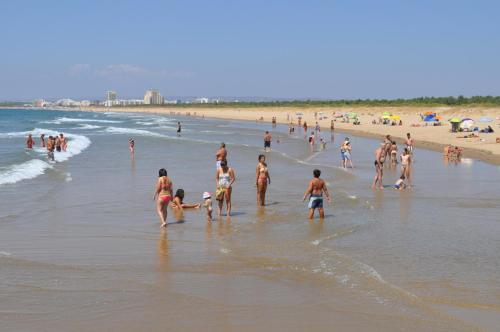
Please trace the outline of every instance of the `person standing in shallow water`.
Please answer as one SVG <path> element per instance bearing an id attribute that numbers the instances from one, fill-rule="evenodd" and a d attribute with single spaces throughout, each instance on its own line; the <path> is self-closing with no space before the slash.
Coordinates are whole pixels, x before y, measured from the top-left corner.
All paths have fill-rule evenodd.
<path id="1" fill-rule="evenodd" d="M 155 193 L 153 199 L 156 200 L 156 206 L 158 215 L 161 223 L 161 227 L 167 227 L 167 208 L 173 196 L 172 183 L 167 174 L 167 170 L 163 168 L 159 170 L 159 177 L 156 186 Z"/>
<path id="2" fill-rule="evenodd" d="M 232 206 L 231 199 L 232 189 L 232 185 L 235 181 L 235 174 L 233 169 L 227 166 L 227 161 L 221 161 L 220 168 L 216 172 L 216 199 L 218 202 L 218 214 L 219 218 L 222 214 L 222 211 L 224 200 L 226 201 L 227 216 L 230 216 Z"/>
<path id="3" fill-rule="evenodd" d="M 181 136 L 181 132 L 182 128 L 181 129 L 181 124 L 182 123 L 178 122 L 177 127 L 177 136 Z"/>
<path id="4" fill-rule="evenodd" d="M 226 161 L 227 163 L 227 152 L 226 147 L 224 142 L 223 141 L 220 145 L 220 148 L 217 150 L 216 155 L 216 167 L 218 170 L 221 166 L 221 162 L 223 161 Z"/>
<path id="5" fill-rule="evenodd" d="M 29 134 L 26 142 L 26 145 L 28 149 L 32 149 L 35 144 L 35 142 L 33 138 L 32 139 L 32 134 Z"/>
<path id="6" fill-rule="evenodd" d="M 372 188 L 375 189 L 378 187 L 379 189 L 383 189 L 382 179 L 383 177 L 383 164 L 385 160 L 385 147 L 386 145 L 384 142 L 380 143 L 380 147 L 376 149 L 374 153 L 375 155 L 375 159 L 374 164 L 376 172 L 376 174 L 373 181 Z"/>
<path id="7" fill-rule="evenodd" d="M 270 131 L 266 131 L 264 137 L 264 151 L 267 152 L 271 150 L 271 146 L 272 136 L 269 132 Z"/>
<path id="8" fill-rule="evenodd" d="M 323 197 L 323 193 L 324 193 L 329 203 L 331 201 L 329 193 L 327 189 L 326 184 L 324 180 L 320 179 L 321 171 L 317 169 L 313 169 L 313 178 L 310 182 L 309 185 L 304 194 L 303 201 L 307 200 L 307 196 L 309 196 L 309 205 L 308 203 L 309 214 L 308 215 L 309 219 L 313 219 L 315 210 L 318 209 L 320 218 L 324 219 Z"/>
<path id="9" fill-rule="evenodd" d="M 261 154 L 258 158 L 258 164 L 256 168 L 256 176 L 257 198 L 257 204 L 260 206 L 265 206 L 265 196 L 266 198 L 267 185 L 271 183 L 271 181 L 269 173 L 266 162 L 265 163 L 266 157 Z"/>

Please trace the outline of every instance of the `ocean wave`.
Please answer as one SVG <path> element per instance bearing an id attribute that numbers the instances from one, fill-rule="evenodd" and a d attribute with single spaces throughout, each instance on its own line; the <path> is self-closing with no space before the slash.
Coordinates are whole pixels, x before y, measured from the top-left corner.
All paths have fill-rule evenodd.
<path id="1" fill-rule="evenodd" d="M 168 136 L 153 132 L 145 130 L 139 129 L 130 128 L 114 127 L 107 127 L 104 131 L 109 133 L 120 134 L 128 134 L 144 136 L 146 136 L 168 138 Z"/>
<path id="2" fill-rule="evenodd" d="M 81 124 L 79 128 L 74 128 L 76 129 L 89 130 L 102 128 L 99 126 L 87 124 Z"/>
<path id="3" fill-rule="evenodd" d="M 120 123 L 124 121 L 114 120 L 96 119 L 78 118 L 74 118 L 60 117 L 53 120 L 43 121 L 40 123 L 52 124 L 73 123 L 87 122 L 98 123 Z"/>
<path id="4" fill-rule="evenodd" d="M 33 159 L 26 162 L 9 166 L 0 172 L 0 184 L 11 184 L 26 179 L 32 179 L 44 173 L 46 169 L 53 167 L 48 163 L 39 159 Z M 54 152 L 54 158 L 55 162 L 63 162 L 74 156 L 79 154 L 91 145 L 91 140 L 85 136 L 68 133 L 64 133 L 68 141 L 67 151 Z M 5 133 L 0 134 L 0 138 L 5 138 L 24 137 L 31 133 L 35 138 L 43 134 L 47 136 L 55 136 L 60 133 L 56 131 L 40 128 L 36 128 L 31 131 Z M 47 151 L 46 149 L 39 146 L 36 146 L 32 149 L 41 156 L 45 156 Z"/>
<path id="5" fill-rule="evenodd" d="M 13 164 L 2 170 L 0 170 L 0 185 L 13 184 L 23 180 L 32 179 L 40 175 L 44 174 L 47 169 L 52 168 L 50 164 L 42 160 L 38 159 L 33 159 L 20 164 Z"/>

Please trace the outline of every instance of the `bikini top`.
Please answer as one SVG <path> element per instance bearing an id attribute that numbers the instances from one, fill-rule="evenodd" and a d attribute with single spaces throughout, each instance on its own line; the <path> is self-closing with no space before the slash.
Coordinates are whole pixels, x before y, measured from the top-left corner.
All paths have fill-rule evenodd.
<path id="1" fill-rule="evenodd" d="M 161 190 L 163 191 L 167 191 L 167 192 L 171 191 L 171 187 L 172 185 L 171 183 L 166 176 L 164 176 L 159 179 L 159 180 L 161 184 Z"/>

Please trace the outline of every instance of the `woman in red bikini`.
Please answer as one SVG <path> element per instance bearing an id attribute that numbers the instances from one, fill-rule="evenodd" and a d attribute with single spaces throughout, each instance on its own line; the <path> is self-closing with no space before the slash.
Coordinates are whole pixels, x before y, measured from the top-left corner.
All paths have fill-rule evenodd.
<path id="1" fill-rule="evenodd" d="M 166 227 L 167 223 L 166 224 L 167 216 L 167 208 L 169 203 L 172 199 L 172 181 L 168 178 L 166 169 L 163 168 L 159 170 L 159 176 L 154 196 L 154 200 L 157 200 L 157 212 L 160 218 L 161 227 Z"/>

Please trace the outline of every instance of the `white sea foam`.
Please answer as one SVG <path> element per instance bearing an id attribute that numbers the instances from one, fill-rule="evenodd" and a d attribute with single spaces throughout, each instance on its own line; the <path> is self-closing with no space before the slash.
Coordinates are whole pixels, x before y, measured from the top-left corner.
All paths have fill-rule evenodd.
<path id="1" fill-rule="evenodd" d="M 42 174 L 44 174 L 47 169 L 52 168 L 50 164 L 42 160 L 38 159 L 33 159 L 20 164 L 14 164 L 0 170 L 0 185 L 11 184 L 16 183 L 23 180 L 32 179 Z"/>
<path id="2" fill-rule="evenodd" d="M 40 159 L 33 159 L 23 163 L 11 165 L 0 171 L 0 185 L 5 184 L 11 184 L 22 180 L 34 178 L 44 173 L 46 169 L 53 167 L 50 164 Z M 79 154 L 89 146 L 92 142 L 86 136 L 67 133 L 64 134 L 68 140 L 68 146 L 66 151 L 59 152 L 55 152 L 54 156 L 55 162 L 63 162 L 74 156 Z M 6 133 L 0 134 L 0 138 L 24 137 L 31 133 L 35 138 L 40 136 L 42 134 L 55 136 L 60 133 L 52 130 L 36 128 L 31 131 Z M 36 146 L 33 150 L 43 157 L 46 153 L 46 149 Z"/>
<path id="3" fill-rule="evenodd" d="M 10 257 L 11 255 L 11 253 L 3 251 L 0 251 L 0 257 Z"/>
<path id="4" fill-rule="evenodd" d="M 167 137 L 167 136 L 157 133 L 145 130 L 139 129 L 129 128 L 113 127 L 109 127 L 105 129 L 105 132 L 119 134 L 128 134 L 144 136 L 161 137 Z"/>
<path id="5" fill-rule="evenodd" d="M 95 123 L 120 123 L 124 121 L 114 120 L 96 119 L 78 118 L 74 118 L 60 117 L 53 120 L 43 121 L 42 123 L 52 124 L 73 123 L 82 123 L 80 122 L 86 123 L 90 122 Z"/>
<path id="6" fill-rule="evenodd" d="M 81 124 L 79 128 L 77 128 L 75 129 L 89 130 L 102 128 L 99 126 L 87 124 Z"/>

